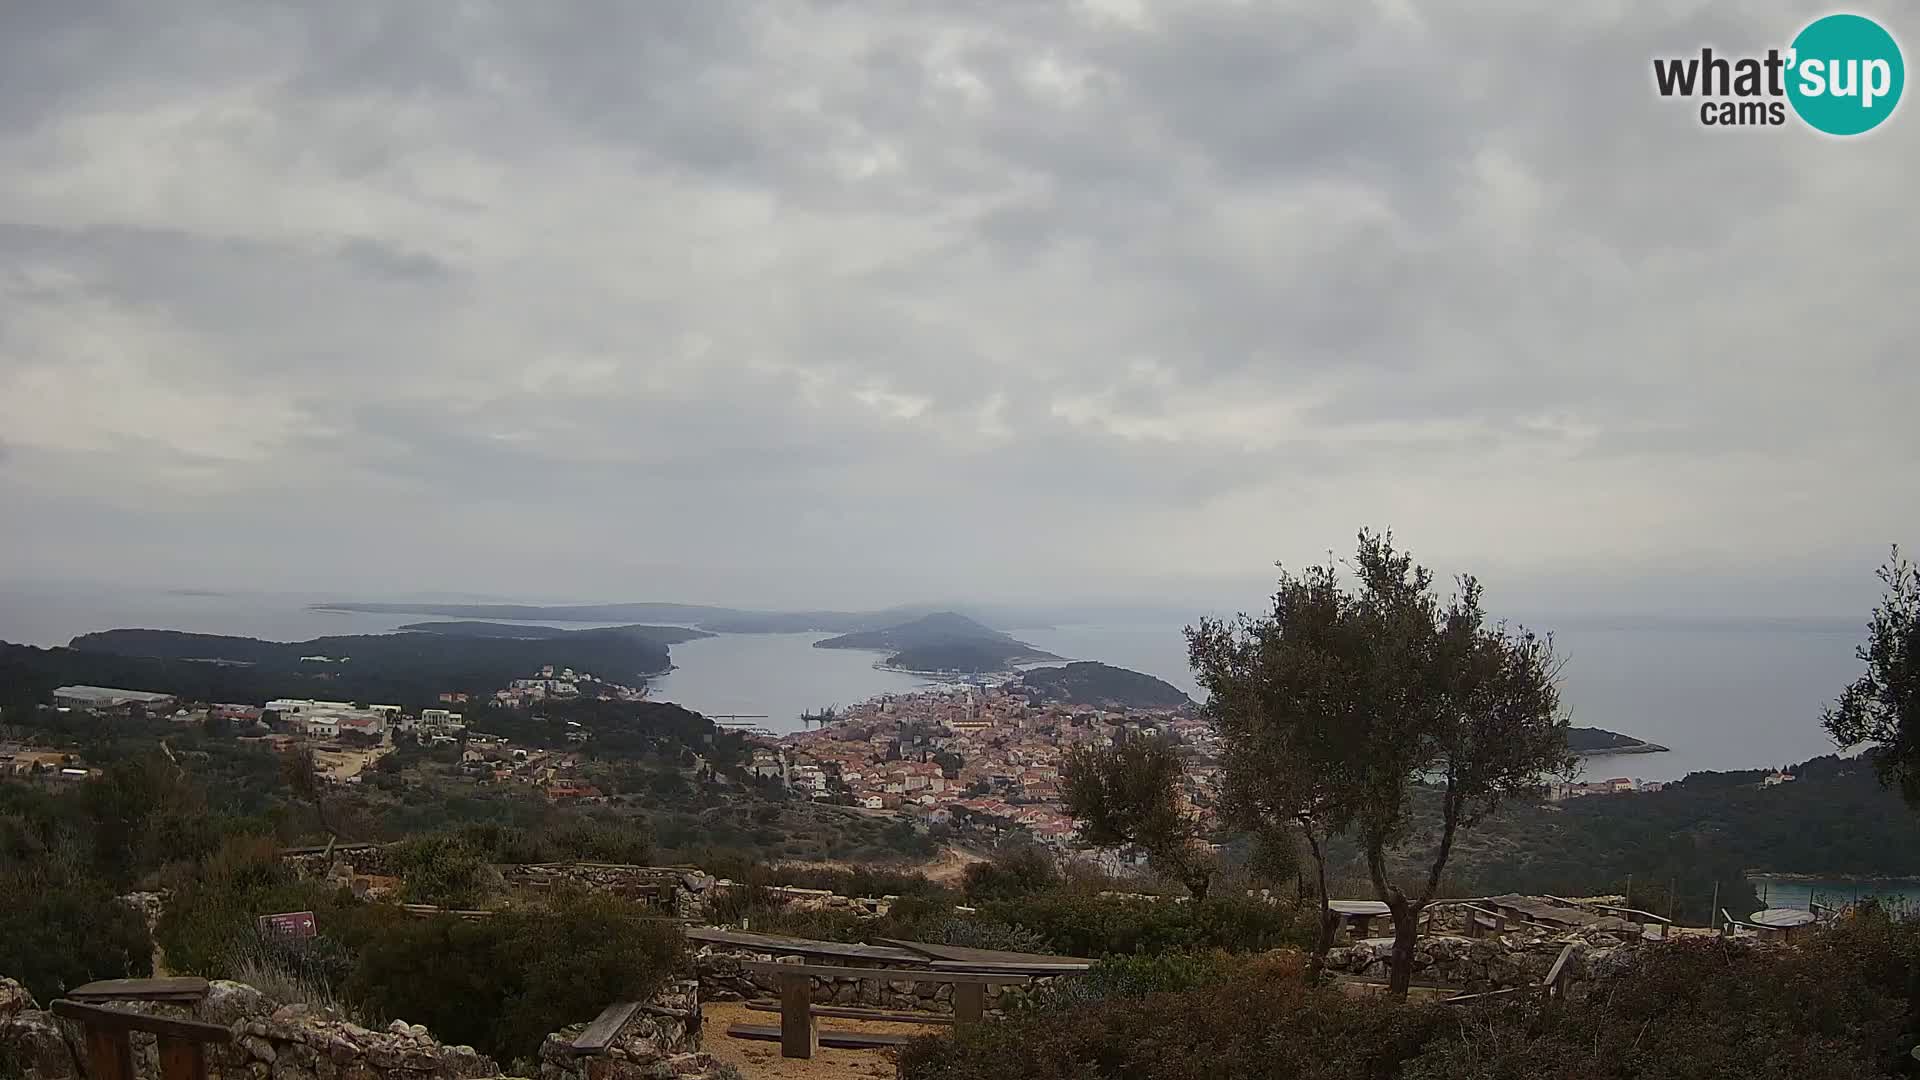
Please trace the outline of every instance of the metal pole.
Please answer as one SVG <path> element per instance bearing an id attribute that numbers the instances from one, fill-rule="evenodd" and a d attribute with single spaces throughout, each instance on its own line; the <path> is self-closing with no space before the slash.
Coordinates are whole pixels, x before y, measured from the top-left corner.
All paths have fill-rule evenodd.
<path id="1" fill-rule="evenodd" d="M 1716 878 L 1713 889 L 1713 900 L 1709 912 L 1709 917 L 1708 922 L 1710 927 L 1714 926 L 1718 911 L 1720 907 L 1718 903 L 1719 885 Z"/>

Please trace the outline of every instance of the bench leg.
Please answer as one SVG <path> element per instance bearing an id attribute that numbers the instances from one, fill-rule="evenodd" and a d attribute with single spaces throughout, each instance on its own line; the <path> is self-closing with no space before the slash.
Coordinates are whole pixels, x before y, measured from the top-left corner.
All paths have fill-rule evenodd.
<path id="1" fill-rule="evenodd" d="M 161 1080 L 206 1080 L 207 1074 L 204 1050 L 200 1043 L 184 1039 L 162 1035 L 157 1041 Z"/>
<path id="2" fill-rule="evenodd" d="M 130 1041 L 127 1033 L 98 1027 L 86 1027 L 89 1080 L 134 1080 L 135 1076 Z"/>
<path id="3" fill-rule="evenodd" d="M 783 975 L 781 979 L 781 1034 L 782 1054 L 784 1058 L 812 1059 L 818 1046 L 817 1023 L 812 1014 L 812 999 L 811 978 L 801 975 Z"/>
<path id="4" fill-rule="evenodd" d="M 984 1016 L 985 994 L 985 985 L 980 983 L 963 983 L 955 985 L 953 997 L 956 1029 L 980 1023 Z"/>

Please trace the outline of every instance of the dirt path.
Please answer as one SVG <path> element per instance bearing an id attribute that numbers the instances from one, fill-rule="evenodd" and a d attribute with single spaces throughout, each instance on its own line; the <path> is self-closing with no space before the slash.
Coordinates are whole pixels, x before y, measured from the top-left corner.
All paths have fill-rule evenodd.
<path id="1" fill-rule="evenodd" d="M 964 875 L 966 868 L 972 864 L 989 861 L 989 856 L 950 843 L 941 849 L 939 854 L 926 863 L 896 867 L 903 871 L 920 873 L 939 884 L 958 885 Z M 847 870 L 866 865 L 843 861 L 783 860 L 779 865 L 790 868 L 820 870 Z"/>
<path id="2" fill-rule="evenodd" d="M 779 1014 L 748 1010 L 741 1002 L 707 1002 L 702 1005 L 702 1048 L 720 1062 L 734 1065 L 750 1080 L 865 1080 L 869 1078 L 894 1078 L 897 1074 L 898 1051 L 887 1049 L 846 1050 L 821 1047 L 812 1060 L 782 1058 L 778 1042 L 740 1039 L 725 1034 L 734 1023 L 778 1026 Z M 942 1026 L 881 1023 L 855 1019 L 822 1017 L 817 1023 L 830 1030 L 915 1035 L 939 1034 L 951 1030 Z"/>

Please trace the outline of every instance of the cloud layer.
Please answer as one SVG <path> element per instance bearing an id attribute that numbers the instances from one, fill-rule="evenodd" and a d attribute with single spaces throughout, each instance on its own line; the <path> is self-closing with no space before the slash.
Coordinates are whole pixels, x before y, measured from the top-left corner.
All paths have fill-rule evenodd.
<path id="1" fill-rule="evenodd" d="M 848 605 L 938 597 L 1241 596 L 1251 603 L 1272 561 L 1313 559 L 1366 523 L 1391 524 L 1428 560 L 1512 583 L 1516 602 L 1667 604 L 1685 582 L 1721 608 L 1848 610 L 1889 540 L 1920 542 L 1915 295 L 1914 105 L 1867 139 L 1829 141 L 1800 128 L 1714 131 L 1651 90 L 1652 56 L 1781 46 L 1814 12 L 1793 4 L 1285 4 L 1198 0 L 599 3 L 29 3 L 0 7 L 0 576 L 363 591 L 463 589 L 556 596 Z M 1870 4 L 1898 36 L 1912 13 Z"/>

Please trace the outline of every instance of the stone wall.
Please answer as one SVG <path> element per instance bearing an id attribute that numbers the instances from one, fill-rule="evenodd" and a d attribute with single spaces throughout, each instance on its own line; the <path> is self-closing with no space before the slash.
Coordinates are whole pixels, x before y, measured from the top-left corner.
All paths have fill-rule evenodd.
<path id="1" fill-rule="evenodd" d="M 1443 935 L 1422 936 L 1416 946 L 1412 979 L 1419 984 L 1458 987 L 1464 992 L 1481 992 L 1534 985 L 1543 980 L 1568 944 L 1574 946 L 1563 974 L 1563 989 L 1571 999 L 1584 996 L 1585 985 L 1596 973 L 1624 961 L 1639 942 L 1604 932 L 1548 934 L 1523 930 L 1478 938 Z M 1332 971 L 1386 981 L 1392 950 L 1391 939 L 1377 938 L 1334 948 L 1328 953 L 1327 966 Z"/>
<path id="2" fill-rule="evenodd" d="M 232 1044 L 208 1046 L 209 1080 L 475 1080 L 500 1077 L 499 1065 L 470 1047 L 441 1045 L 422 1027 L 398 1021 L 378 1031 L 351 1023 L 332 1010 L 300 1004 L 277 1006 L 249 985 L 215 980 L 206 998 L 192 1007 L 151 1003 L 123 1003 L 116 1008 L 220 1024 L 236 1032 Z M 539 1080 L 722 1080 L 727 1071 L 700 1050 L 702 1036 L 697 982 L 682 979 L 654 997 L 622 1030 L 606 1054 L 574 1057 L 569 1044 L 586 1025 L 576 1024 L 548 1036 L 540 1051 Z M 82 1080 L 87 1076 L 84 1033 L 78 1026 L 42 1010 L 18 983 L 0 977 L 0 1076 L 25 1080 Z M 136 1032 L 131 1038 L 140 1080 L 159 1080 L 154 1037 Z"/>
<path id="3" fill-rule="evenodd" d="M 707 1075 L 716 1068 L 708 1056 L 700 1052 L 702 1036 L 698 981 L 680 980 L 660 992 L 626 1024 L 605 1053 L 584 1057 L 574 1055 L 570 1044 L 588 1025 L 578 1023 L 548 1035 L 539 1052 L 539 1080 L 649 1080 Z"/>
<path id="4" fill-rule="evenodd" d="M 582 862 L 506 866 L 501 868 L 508 885 L 532 888 L 546 888 L 565 882 L 647 903 L 661 911 L 691 920 L 705 920 L 716 882 L 714 878 L 696 869 Z"/>
<path id="5" fill-rule="evenodd" d="M 814 1003 L 945 1014 L 952 1013 L 953 985 L 916 982 L 909 979 L 883 981 L 848 977 L 812 978 Z M 694 953 L 693 962 L 704 1000 L 727 1001 L 779 998 L 776 975 L 747 971 L 743 965 L 750 961 L 769 961 L 783 958 L 734 946 L 704 946 Z M 924 966 L 894 962 L 861 960 L 850 964 L 838 964 L 829 958 L 807 958 L 807 964 L 821 966 L 852 966 L 907 971 L 925 971 Z M 988 986 L 986 991 L 988 1011 L 998 1011 L 1029 990 L 1021 988 Z M 1035 987 L 1051 979 L 1035 979 Z"/>

